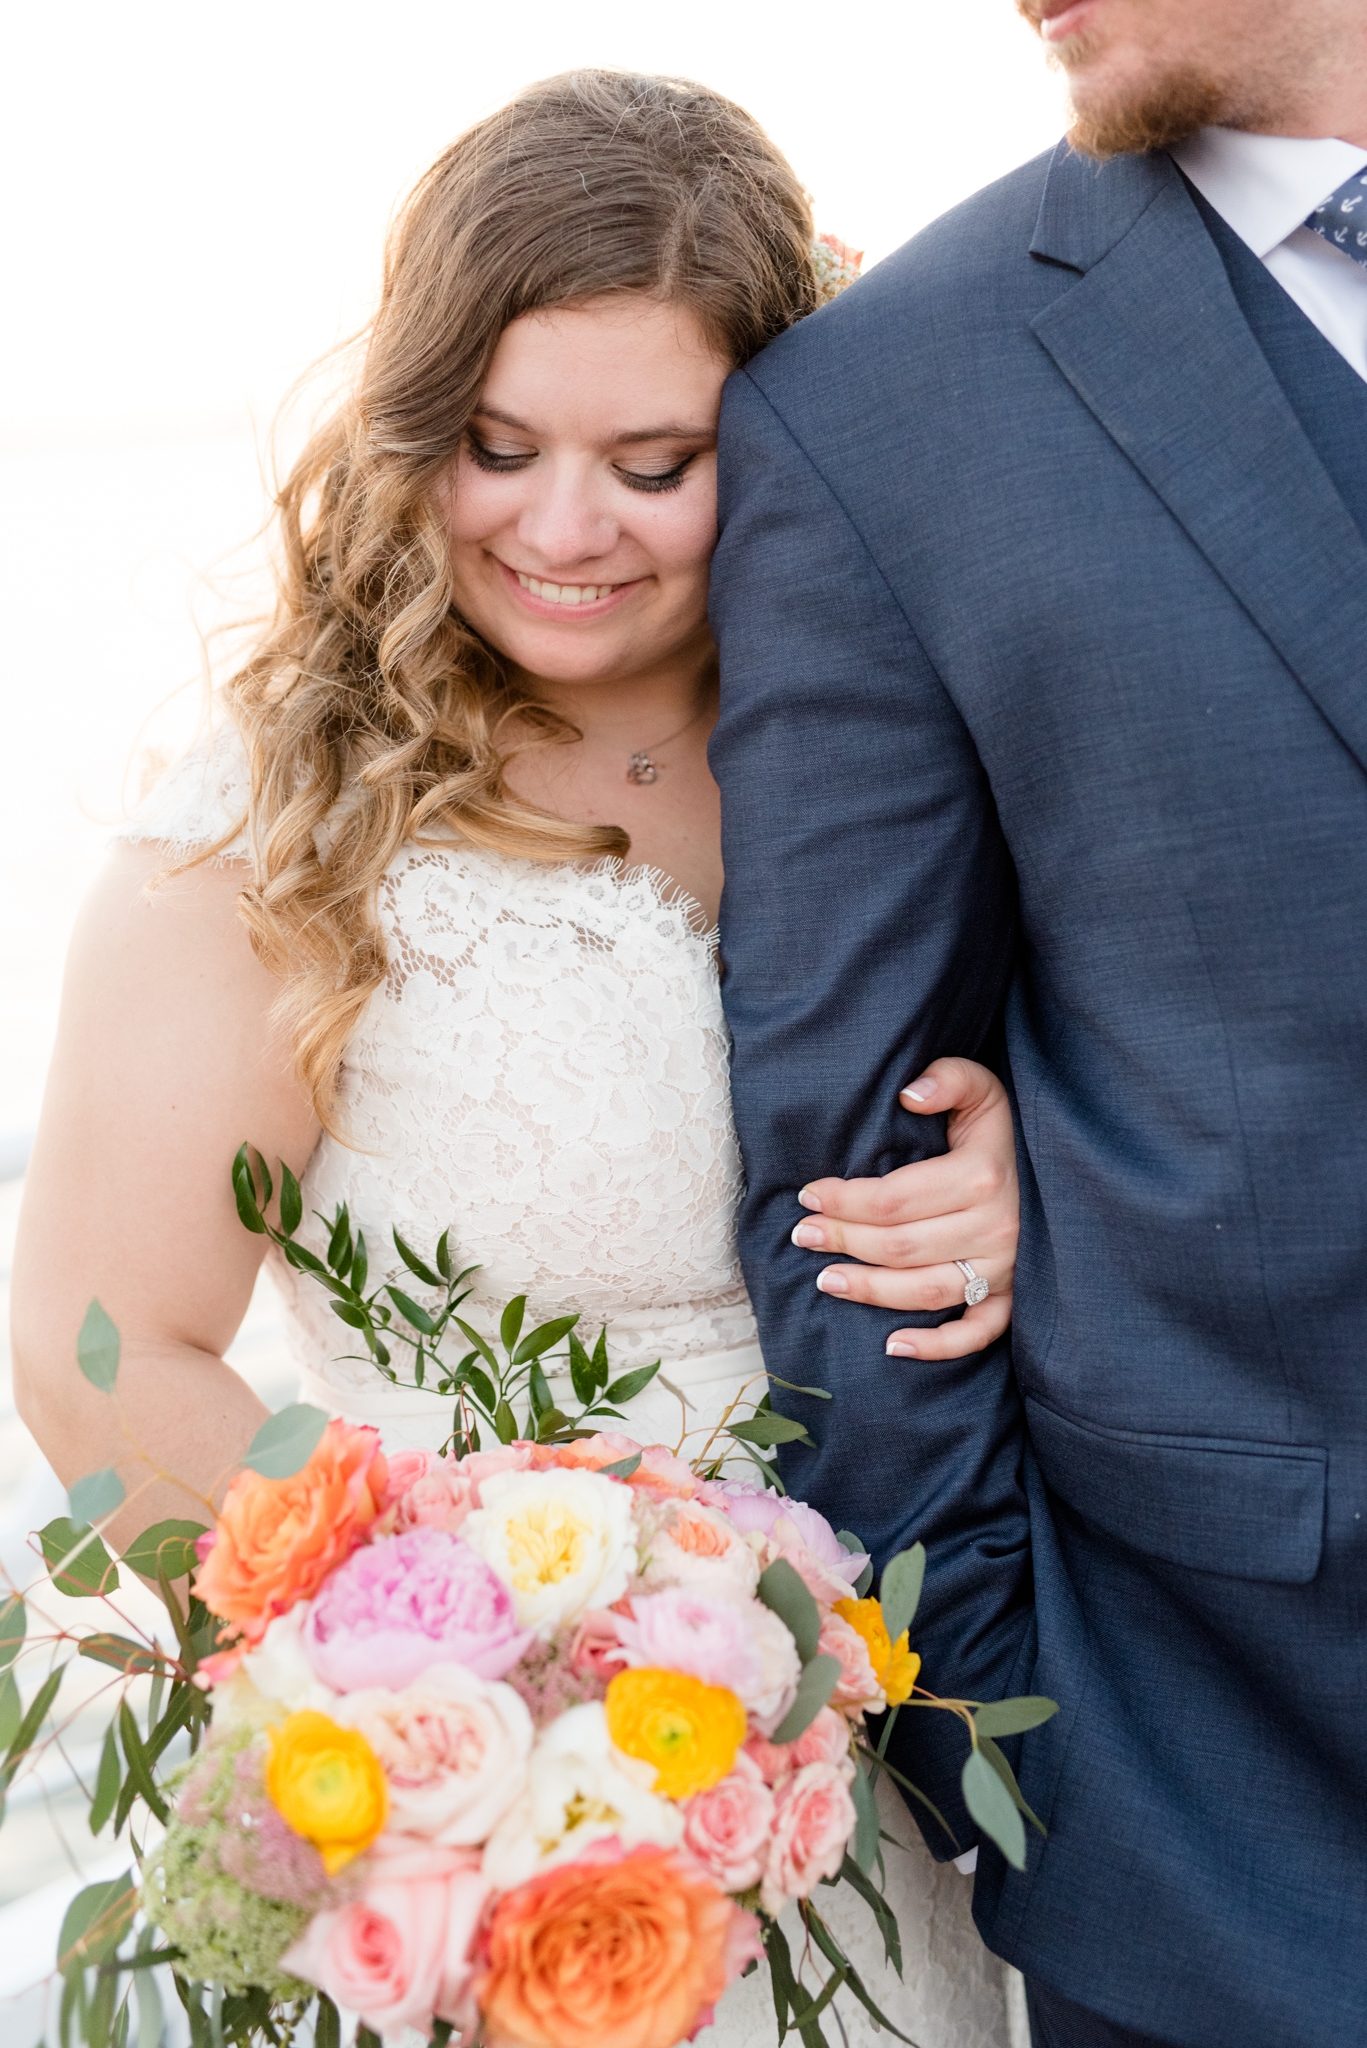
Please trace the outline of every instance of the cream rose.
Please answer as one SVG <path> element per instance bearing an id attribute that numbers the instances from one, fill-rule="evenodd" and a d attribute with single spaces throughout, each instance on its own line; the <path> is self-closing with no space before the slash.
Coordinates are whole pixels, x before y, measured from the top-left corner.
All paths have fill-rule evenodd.
<path id="1" fill-rule="evenodd" d="M 695 1502 L 681 1503 L 651 1538 L 644 1576 L 650 1588 L 677 1586 L 700 1592 L 747 1596 L 755 1594 L 761 1565 L 755 1548 L 724 1512 Z"/>
<path id="2" fill-rule="evenodd" d="M 580 1856 L 589 1844 L 615 1836 L 625 1851 L 646 1843 L 673 1849 L 684 1831 L 681 1810 L 650 1790 L 656 1775 L 655 1766 L 624 1755 L 611 1744 L 604 1705 L 595 1701 L 566 1710 L 541 1734 L 533 1750 L 524 1789 L 494 1830 L 484 1851 L 484 1874 L 491 1888 L 501 1892 L 526 1882 L 536 1871 Z"/>
<path id="3" fill-rule="evenodd" d="M 510 1590 L 519 1625 L 547 1639 L 560 1627 L 573 1624 L 589 1608 L 608 1608 L 625 1593 L 637 1560 L 632 1494 L 624 1485 L 584 1469 L 550 1469 L 540 1472 L 502 1472 L 482 1482 L 481 1505 L 465 1521 L 460 1534 Z"/>
<path id="4" fill-rule="evenodd" d="M 456 1847 L 481 1844 L 524 1786 L 534 1733 L 529 1712 L 519 1695 L 507 1683 L 484 1680 L 459 1665 L 431 1665 L 401 1693 L 377 1688 L 344 1695 L 334 1710 L 334 1718 L 366 1735 L 389 1783 L 391 1832 L 427 1837 Z"/>

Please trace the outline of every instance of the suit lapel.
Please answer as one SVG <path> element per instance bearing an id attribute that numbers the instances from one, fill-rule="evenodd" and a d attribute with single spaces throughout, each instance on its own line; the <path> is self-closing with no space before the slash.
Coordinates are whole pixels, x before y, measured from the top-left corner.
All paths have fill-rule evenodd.
<path id="1" fill-rule="evenodd" d="M 1101 168 L 1061 152 L 1050 171 L 1032 254 L 1082 270 L 1082 277 L 1033 321 L 1033 330 L 1078 395 L 1157 493 L 1358 760 L 1367 768 L 1367 546 L 1304 433 L 1235 301 L 1223 264 L 1175 168 L 1165 159 L 1127 159 Z"/>

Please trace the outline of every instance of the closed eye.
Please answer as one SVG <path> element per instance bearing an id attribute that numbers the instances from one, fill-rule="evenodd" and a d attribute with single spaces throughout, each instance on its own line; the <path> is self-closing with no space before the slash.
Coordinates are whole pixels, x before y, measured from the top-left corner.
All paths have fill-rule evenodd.
<path id="1" fill-rule="evenodd" d="M 660 493 L 675 490 L 680 486 L 687 470 L 696 458 L 695 454 L 691 453 L 667 471 L 652 473 L 644 473 L 618 468 L 616 473 L 627 488 L 644 493 Z"/>
<path id="2" fill-rule="evenodd" d="M 505 453 L 496 452 L 484 443 L 471 431 L 467 430 L 466 440 L 469 454 L 476 467 L 487 473 L 494 474 L 514 473 L 525 467 L 534 457 L 535 451 L 529 450 Z"/>

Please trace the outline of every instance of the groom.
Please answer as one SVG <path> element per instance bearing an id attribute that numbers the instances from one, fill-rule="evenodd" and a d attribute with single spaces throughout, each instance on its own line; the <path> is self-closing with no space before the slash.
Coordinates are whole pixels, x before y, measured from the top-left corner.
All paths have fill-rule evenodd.
<path id="1" fill-rule="evenodd" d="M 939 221 L 731 380 L 723 416 L 721 541 L 712 586 L 725 686 L 713 757 L 726 809 L 725 986 L 749 1193 L 742 1247 L 769 1360 L 786 1377 L 826 1380 L 833 1404 L 782 1397 L 820 1442 L 787 1462 L 790 1487 L 887 1554 L 920 1537 L 931 1559 L 915 1641 L 936 1692 L 975 1698 L 1048 1693 L 1063 1711 L 1020 1745 L 1022 1791 L 1049 1828 L 1020 1876 L 984 1846 L 974 1908 L 986 1940 L 1025 1972 L 1040 2048 L 1361 2048 L 1367 2014 L 1367 5 L 1345 0 L 1021 0 L 1072 86 L 1074 136 Z M 892 1315 L 818 1292 L 811 1256 L 789 1243 L 801 1185 L 839 1159 L 849 1175 L 882 1175 L 918 1155 L 895 1091 L 935 1055 L 1002 1046 L 1019 1113 L 1024 1223 L 1012 1339 L 950 1365 L 883 1357 Z M 965 1845 L 975 1834 L 956 1792 L 963 1733 L 948 1716 L 902 1714 L 901 1759 Z"/>

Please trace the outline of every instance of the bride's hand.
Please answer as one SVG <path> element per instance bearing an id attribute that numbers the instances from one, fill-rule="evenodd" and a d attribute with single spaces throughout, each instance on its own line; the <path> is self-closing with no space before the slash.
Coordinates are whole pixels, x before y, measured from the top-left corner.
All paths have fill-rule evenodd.
<path id="1" fill-rule="evenodd" d="M 1019 1220 L 1019 1201 L 1012 1117 L 1003 1084 L 986 1068 L 964 1058 L 941 1058 L 899 1094 L 904 1109 L 919 1115 L 948 1113 L 948 1152 L 898 1169 L 878 1179 L 815 1179 L 801 1190 L 797 1200 L 812 1213 L 793 1229 L 793 1242 L 813 1251 L 842 1253 L 862 1264 L 825 1266 L 815 1284 L 833 1296 L 903 1311 L 940 1311 L 964 1301 L 966 1280 L 954 1261 L 966 1260 L 989 1285 L 988 1297 L 955 1322 L 893 1332 L 884 1347 L 890 1356 L 935 1359 L 957 1358 L 982 1349 L 1009 1327 Z"/>

